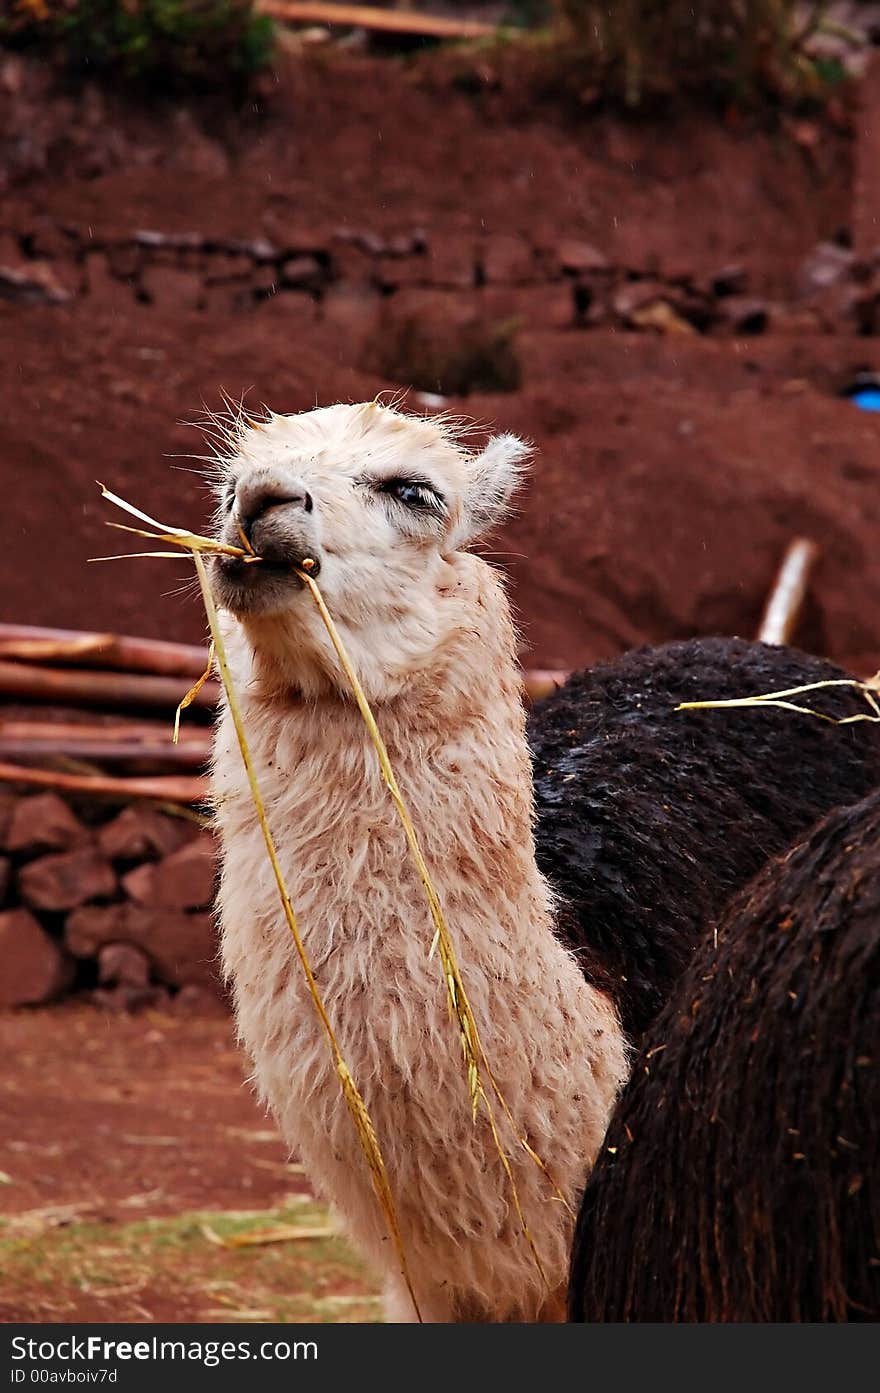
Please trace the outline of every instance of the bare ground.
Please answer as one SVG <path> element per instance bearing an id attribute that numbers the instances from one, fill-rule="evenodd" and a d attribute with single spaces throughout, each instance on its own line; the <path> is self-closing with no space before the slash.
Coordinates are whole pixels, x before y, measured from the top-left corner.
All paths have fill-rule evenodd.
<path id="1" fill-rule="evenodd" d="M 221 1013 L 190 1020 L 151 1013 L 136 1018 L 103 1014 L 89 1007 L 69 1006 L 0 1015 L 0 1052 L 6 1063 L 0 1085 L 4 1123 L 0 1144 L 0 1321 L 368 1320 L 378 1318 L 374 1283 L 334 1230 L 325 1210 L 315 1205 L 298 1165 L 289 1163 L 275 1127 L 256 1105 L 245 1079 L 245 1062 L 233 1041 L 231 1021 Z M 256 1234 L 282 1224 L 319 1232 L 322 1236 L 240 1248 L 224 1248 L 209 1235 Z"/>

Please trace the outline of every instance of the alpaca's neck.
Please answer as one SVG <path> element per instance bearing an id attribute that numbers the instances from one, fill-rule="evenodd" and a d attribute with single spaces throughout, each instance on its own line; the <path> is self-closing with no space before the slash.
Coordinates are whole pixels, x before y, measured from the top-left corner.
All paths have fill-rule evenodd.
<path id="1" fill-rule="evenodd" d="M 549 924 L 549 899 L 533 855 L 531 770 L 513 633 L 505 598 L 488 567 L 473 624 L 450 637 L 436 666 L 415 674 L 398 695 L 375 711 L 432 875 L 445 892 L 448 912 L 465 936 L 472 917 L 482 927 L 495 906 L 499 932 L 513 938 L 522 925 L 530 935 Z M 296 900 L 310 868 L 317 873 L 336 862 L 333 905 L 304 926 L 314 932 L 321 917 L 330 936 L 360 915 L 365 895 L 381 890 L 386 914 L 393 911 L 401 929 L 421 928 L 427 908 L 361 716 L 353 702 L 332 687 L 311 701 L 295 691 L 279 692 L 277 663 L 264 670 L 242 643 L 237 654 L 247 722 L 276 837 L 296 865 L 291 890 Z M 221 731 L 218 765 L 222 823 L 234 809 L 248 823 L 253 816 L 247 801 L 224 793 L 224 779 L 232 773 L 232 788 L 241 794 L 245 787 L 231 747 L 226 758 Z"/>
<path id="2" fill-rule="evenodd" d="M 424 892 L 357 708 L 338 696 L 307 700 L 264 684 L 242 641 L 234 658 L 255 763 L 284 871 L 327 1012 L 380 1136 L 421 1298 L 439 1320 L 484 1307 L 507 1319 L 532 1319 L 547 1295 L 518 1226 L 484 1115 L 475 1126 L 458 1037 L 449 1020 L 440 962 L 428 956 L 433 930 Z M 598 1145 L 625 1068 L 625 1049 L 612 1007 L 588 983 L 553 933 L 550 894 L 536 866 L 533 849 L 531 774 L 510 621 L 497 582 L 445 653 L 443 672 L 423 673 L 375 711 L 450 929 L 483 1047 L 522 1136 L 552 1160 L 555 1179 L 571 1205 Z M 255 1079 L 316 1185 L 333 1200 L 366 1254 L 383 1270 L 390 1263 L 387 1238 L 321 1029 L 317 1024 L 279 907 L 229 718 L 224 715 L 217 734 L 215 784 L 224 860 L 220 896 L 224 967 L 234 983 L 238 1028 L 255 1062 Z M 529 1226 L 554 1285 L 564 1282 L 570 1234 L 565 1208 L 548 1195 L 547 1180 L 508 1137 Z"/>

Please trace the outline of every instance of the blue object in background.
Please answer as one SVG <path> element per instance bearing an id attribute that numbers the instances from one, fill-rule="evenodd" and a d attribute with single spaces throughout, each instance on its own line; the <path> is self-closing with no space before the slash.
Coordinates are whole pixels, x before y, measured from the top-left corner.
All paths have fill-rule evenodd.
<path id="1" fill-rule="evenodd" d="M 880 412 L 880 386 L 871 386 L 858 389 L 851 394 L 851 399 L 855 405 L 864 410 L 876 412 Z"/>

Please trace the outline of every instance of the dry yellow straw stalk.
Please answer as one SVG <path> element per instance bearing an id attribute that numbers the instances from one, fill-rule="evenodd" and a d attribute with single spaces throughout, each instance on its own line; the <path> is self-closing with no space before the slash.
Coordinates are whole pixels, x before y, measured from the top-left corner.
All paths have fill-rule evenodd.
<path id="1" fill-rule="evenodd" d="M 338 1236 L 339 1231 L 331 1225 L 298 1226 L 287 1224 L 250 1232 L 223 1236 L 219 1234 L 210 1225 L 202 1224 L 200 1229 L 209 1242 L 221 1247 L 232 1249 L 308 1240 L 321 1240 Z"/>
<path id="2" fill-rule="evenodd" d="M 341 1051 L 318 989 L 299 931 L 295 915 L 277 855 L 260 790 L 251 759 L 240 709 L 228 665 L 214 601 L 201 553 L 194 549 L 193 556 L 220 672 L 247 775 L 252 797 L 260 824 L 284 912 L 308 986 L 311 997 L 329 1044 L 344 1097 L 353 1119 L 370 1169 L 375 1192 L 382 1208 L 401 1264 L 402 1273 L 419 1320 L 421 1315 L 411 1280 L 388 1175 L 372 1120 Z"/>
<path id="3" fill-rule="evenodd" d="M 269 825 L 262 796 L 254 770 L 240 709 L 229 669 L 215 605 L 201 551 L 231 551 L 235 555 L 244 553 L 156 522 L 101 486 L 103 495 L 119 506 L 159 529 L 159 533 L 143 533 L 190 549 L 197 573 L 212 639 L 212 646 L 226 694 L 251 793 L 285 916 L 305 976 L 312 1001 L 328 1042 L 344 1098 L 351 1114 L 371 1173 L 372 1182 L 400 1262 L 402 1274 L 420 1322 L 421 1316 L 410 1275 L 389 1179 L 372 1120 L 344 1058 L 325 1008 L 302 940 Z M 185 697 L 181 707 L 195 696 L 195 687 Z"/>
<path id="4" fill-rule="evenodd" d="M 730 708 L 773 707 L 813 717 L 835 725 L 843 725 L 866 721 L 874 723 L 880 722 L 880 707 L 875 696 L 880 693 L 880 671 L 865 682 L 854 679 L 830 679 L 778 691 L 740 698 L 684 702 L 675 707 L 676 711 Z M 851 688 L 864 698 L 871 711 L 856 713 L 847 717 L 837 718 L 791 700 L 812 691 L 837 687 Z"/>
<path id="5" fill-rule="evenodd" d="M 511 1194 L 519 1221 L 542 1277 L 546 1277 L 523 1212 L 511 1166 L 498 1134 L 491 1102 L 481 1083 L 480 1068 L 484 1069 L 502 1109 L 516 1131 L 513 1117 L 488 1062 L 460 973 L 450 934 L 440 902 L 431 880 L 414 827 L 400 791 L 384 742 L 362 687 L 316 582 L 306 573 L 301 577 L 310 590 L 356 700 L 377 754 L 382 775 L 404 830 L 408 846 L 422 881 L 435 930 L 430 952 L 438 951 L 443 971 L 450 1017 L 456 1022 L 466 1067 L 474 1120 L 481 1100 L 485 1107 L 495 1146 L 511 1187 Z M 567 1201 L 552 1181 L 548 1169 L 523 1137 L 518 1139 L 530 1157 L 547 1175 L 559 1199 L 569 1208 Z"/>
<path id="6" fill-rule="evenodd" d="M 712 710 L 726 708 L 777 708 L 808 716 L 836 725 L 845 725 L 865 721 L 875 723 L 880 722 L 880 709 L 875 694 L 880 694 L 880 671 L 865 682 L 854 679 L 829 679 L 749 697 L 686 702 L 678 704 L 675 711 L 700 710 Z M 863 697 L 870 710 L 856 713 L 850 716 L 838 718 L 791 700 L 807 693 L 826 688 L 848 688 L 857 692 Z M 717 948 L 717 924 L 713 936 Z"/>
<path id="7" fill-rule="evenodd" d="M 491 1102 L 480 1078 L 483 1069 L 498 1102 L 529 1158 L 544 1172 L 556 1197 L 572 1212 L 546 1165 L 517 1129 L 514 1119 L 486 1056 L 458 966 L 448 926 L 422 854 L 417 835 L 403 799 L 384 742 L 364 692 L 318 586 L 308 573 L 314 564 L 307 559 L 296 572 L 311 593 L 361 713 L 378 757 L 381 772 L 404 830 L 406 840 L 424 888 L 435 931 L 430 953 L 437 951 L 443 972 L 450 1017 L 456 1022 L 465 1063 L 474 1118 L 482 1101 L 485 1107 L 493 1141 L 509 1183 L 515 1210 L 539 1271 L 546 1282 L 546 1275 L 523 1212 L 510 1160 L 500 1138 Z M 246 751 L 246 739 L 226 662 L 212 594 L 200 552 L 226 553 L 257 564 L 260 559 L 242 536 L 247 548 L 226 545 L 190 532 L 160 524 L 101 486 L 103 496 L 157 529 L 154 533 L 132 528 L 122 529 L 190 549 L 195 562 L 221 676 L 229 701 L 252 792 L 286 912 L 293 914 L 271 841 L 255 776 Z M 357 1122 L 359 1115 L 379 1152 L 375 1131 L 347 1067 L 342 1071 L 336 1066 L 346 1098 Z M 321 1020 L 336 1046 L 296 929 L 291 925 L 297 947 Z M 180 710 L 191 702 L 210 671 L 210 667 L 182 702 L 174 725 L 177 732 Z M 164 556 L 169 554 L 156 552 L 144 556 Z M 361 1136 L 369 1160 L 370 1152 Z"/>

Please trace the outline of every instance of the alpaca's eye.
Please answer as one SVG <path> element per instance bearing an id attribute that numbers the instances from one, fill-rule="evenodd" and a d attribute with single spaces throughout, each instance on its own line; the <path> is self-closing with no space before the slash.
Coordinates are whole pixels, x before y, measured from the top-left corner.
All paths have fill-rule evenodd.
<path id="1" fill-rule="evenodd" d="M 442 496 L 426 481 L 402 477 L 383 480 L 379 486 L 380 491 L 392 497 L 409 508 L 416 510 L 427 510 L 435 512 L 443 512 L 445 504 Z"/>

